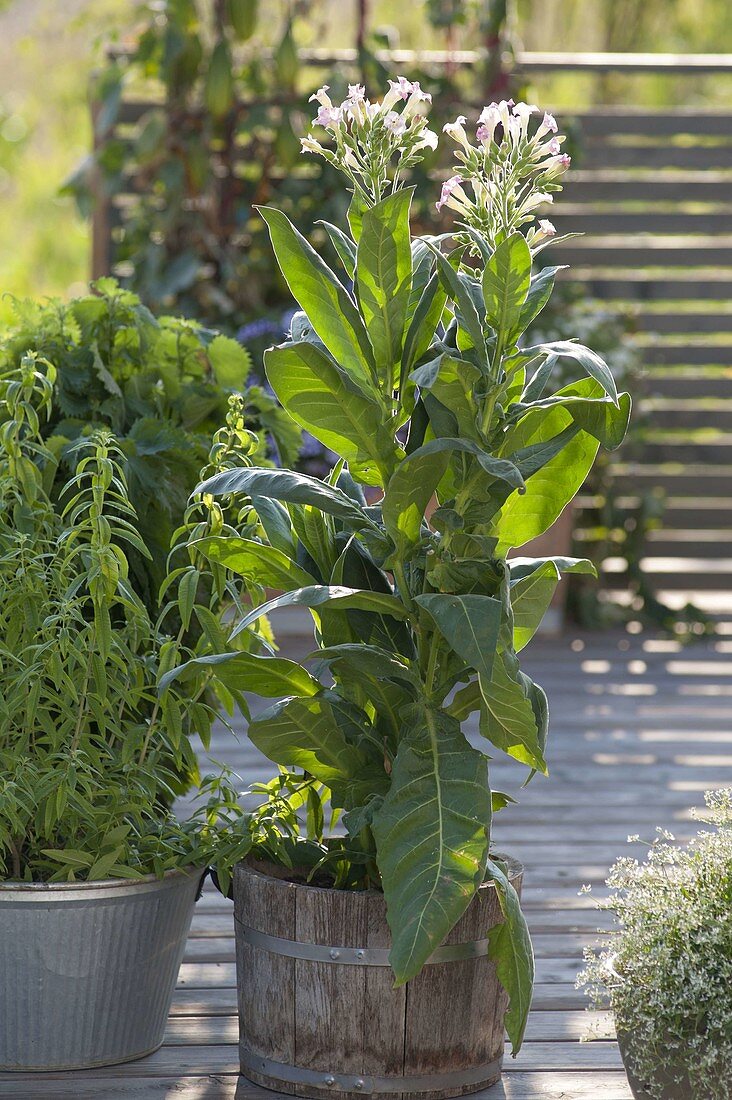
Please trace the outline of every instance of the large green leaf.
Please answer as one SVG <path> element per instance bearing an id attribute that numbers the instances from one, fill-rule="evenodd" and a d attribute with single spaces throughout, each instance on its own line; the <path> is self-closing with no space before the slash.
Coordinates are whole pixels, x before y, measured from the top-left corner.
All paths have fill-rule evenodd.
<path id="1" fill-rule="evenodd" d="M 265 206 L 260 212 L 268 227 L 276 258 L 293 295 L 306 313 L 318 335 L 336 360 L 368 391 L 375 380 L 373 354 L 367 330 L 351 297 L 332 271 L 281 211 Z"/>
<path id="2" fill-rule="evenodd" d="M 480 726 L 481 735 L 508 755 L 534 769 L 547 775 L 547 768 L 543 753 L 544 731 L 538 725 L 531 693 L 532 682 L 519 670 L 517 657 L 506 649 L 501 649 L 494 660 L 491 679 L 479 678 L 483 703 Z"/>
<path id="3" fill-rule="evenodd" d="M 330 585 L 343 585 L 350 588 L 392 594 L 392 585 L 384 571 L 378 568 L 360 542 L 353 537 L 348 541 L 329 578 Z M 374 643 L 393 653 L 412 658 L 415 654 L 414 642 L 408 624 L 391 616 L 377 615 L 372 612 L 357 610 L 347 611 L 348 620 L 360 641 Z"/>
<path id="4" fill-rule="evenodd" d="M 513 640 L 514 647 L 517 652 L 524 648 L 536 631 L 549 607 L 562 573 L 574 573 L 597 574 L 593 563 L 586 559 L 552 558 L 518 558 L 509 560 L 511 571 L 511 584 L 510 593 L 514 619 Z"/>
<path id="5" fill-rule="evenodd" d="M 487 858 L 491 813 L 486 756 L 470 746 L 456 721 L 447 714 L 419 704 L 403 715 L 404 731 L 393 766 L 390 789 L 374 818 L 373 827 L 392 937 L 390 961 L 399 985 L 414 977 L 464 913 L 483 878 Z"/>
<path id="6" fill-rule="evenodd" d="M 498 639 L 502 610 L 500 600 L 488 596 L 471 594 L 459 595 L 437 593 L 416 596 L 416 602 L 426 610 L 451 648 L 473 669 L 487 679 L 491 677 Z"/>
<path id="7" fill-rule="evenodd" d="M 312 609 L 323 607 L 331 607 L 337 610 L 347 610 L 352 609 L 370 611 L 383 615 L 388 615 L 405 621 L 409 619 L 409 613 L 401 601 L 395 596 L 377 592 L 364 591 L 335 585 L 317 586 L 306 587 L 280 595 L 253 609 L 240 620 L 231 637 L 235 637 L 259 619 L 282 607 L 293 606 L 300 606 Z"/>
<path id="8" fill-rule="evenodd" d="M 521 309 L 518 324 L 519 332 L 524 332 L 535 319 L 550 299 L 553 290 L 555 277 L 558 272 L 565 269 L 566 265 L 544 268 L 531 278 L 530 284 L 526 300 Z"/>
<path id="9" fill-rule="evenodd" d="M 335 715 L 331 701 L 323 693 L 305 698 L 295 697 L 281 701 L 260 714 L 249 723 L 248 735 L 253 744 L 271 760 L 279 765 L 301 768 L 328 785 L 336 780 L 356 779 L 365 767 L 368 761 L 360 749 L 347 740 Z"/>
<path id="10" fill-rule="evenodd" d="M 454 268 L 449 260 L 436 248 L 430 246 L 434 253 L 436 262 L 443 284 L 455 303 L 465 329 L 483 364 L 487 367 L 488 362 L 481 320 L 467 285 Z"/>
<path id="11" fill-rule="evenodd" d="M 599 445 L 596 439 L 579 429 L 565 409 L 557 407 L 549 410 L 534 410 L 506 433 L 502 450 L 525 469 L 527 478 L 525 494 L 511 493 L 493 522 L 492 534 L 499 538 L 498 553 L 505 553 L 513 547 L 519 547 L 548 529 L 581 487 L 592 465 Z"/>
<path id="12" fill-rule="evenodd" d="M 282 405 L 296 422 L 351 464 L 359 464 L 361 468 L 371 468 L 370 484 L 382 485 L 382 471 L 392 468 L 398 457 L 398 450 L 381 405 L 365 394 L 331 359 L 312 343 L 300 342 L 269 349 L 264 356 L 267 376 Z"/>
<path id="13" fill-rule="evenodd" d="M 197 486 L 195 493 L 217 496 L 239 493 L 253 498 L 264 497 L 295 504 L 311 505 L 323 512 L 339 519 L 356 531 L 374 526 L 360 507 L 342 491 L 316 478 L 292 471 L 253 467 L 226 470 L 213 476 Z"/>
<path id="14" fill-rule="evenodd" d="M 485 266 L 482 283 L 487 322 L 496 331 L 504 347 L 511 346 L 520 330 L 520 320 L 522 308 L 526 302 L 531 280 L 531 252 L 523 234 L 516 231 L 500 243 Z"/>
<path id="15" fill-rule="evenodd" d="M 509 997 L 509 1008 L 504 1021 L 514 1057 L 521 1047 L 532 999 L 534 978 L 534 958 L 530 935 L 518 896 L 502 867 L 494 860 L 488 859 L 487 876 L 494 882 L 504 921 L 491 931 L 489 939 L 489 956 L 495 963 L 498 977 Z"/>
<path id="16" fill-rule="evenodd" d="M 455 417 L 460 438 L 467 438 L 478 444 L 481 440 L 476 421 L 478 406 L 475 395 L 476 384 L 480 378 L 480 371 L 471 363 L 446 353 L 440 356 L 434 361 L 416 369 L 411 376 L 422 390 L 427 389 Z"/>
<path id="17" fill-rule="evenodd" d="M 321 690 L 321 685 L 303 668 L 295 662 L 283 658 L 259 656 L 246 652 L 229 652 L 218 654 L 210 654 L 192 659 L 165 674 L 160 680 L 159 691 L 164 691 L 175 679 L 184 678 L 195 669 L 210 669 L 228 690 L 251 692 L 268 697 L 278 697 L 295 693 L 304 696 L 314 695 Z"/>
<path id="18" fill-rule="evenodd" d="M 413 188 L 402 188 L 363 213 L 360 238 L 358 242 L 355 283 L 361 308 L 373 349 L 378 377 L 388 392 L 393 388 L 393 368 L 401 357 L 412 276 L 409 215 Z"/>
<path id="19" fill-rule="evenodd" d="M 558 341 L 538 346 L 535 350 L 546 352 L 547 356 L 547 364 L 553 365 L 565 358 L 573 359 L 589 376 L 597 381 L 616 404 L 618 400 L 617 387 L 610 368 L 598 354 L 584 346 L 573 341 Z"/>
<path id="20" fill-rule="evenodd" d="M 397 544 L 412 543 L 418 540 L 424 512 L 437 486 L 446 472 L 451 452 L 463 452 L 473 456 L 487 474 L 514 487 L 523 487 L 523 479 L 515 464 L 507 460 L 495 458 L 471 440 L 441 437 L 427 442 L 407 456 L 397 468 L 386 489 L 382 505 L 382 514 L 387 530 Z"/>
<path id="21" fill-rule="evenodd" d="M 212 536 L 199 541 L 194 545 L 208 560 L 216 563 L 256 584 L 279 589 L 300 588 L 315 584 L 317 580 L 283 552 L 272 546 L 235 536 Z"/>
<path id="22" fill-rule="evenodd" d="M 432 343 L 445 306 L 447 295 L 438 273 L 436 271 L 428 281 L 417 303 L 405 336 L 402 363 L 402 373 L 405 377 L 412 368 L 427 351 Z"/>

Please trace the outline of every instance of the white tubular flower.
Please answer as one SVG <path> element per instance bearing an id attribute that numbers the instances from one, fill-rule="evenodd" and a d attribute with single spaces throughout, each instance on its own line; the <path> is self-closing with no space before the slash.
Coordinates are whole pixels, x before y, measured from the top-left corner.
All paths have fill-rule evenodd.
<path id="1" fill-rule="evenodd" d="M 488 106 L 495 108 L 498 112 L 500 120 L 505 132 L 508 133 L 510 128 L 509 129 L 510 110 L 514 105 L 513 99 L 503 100 L 497 103 L 493 103 Z"/>
<path id="2" fill-rule="evenodd" d="M 469 204 L 468 197 L 462 187 L 464 181 L 461 177 L 456 175 L 445 181 L 442 186 L 440 198 L 436 203 L 436 207 L 439 212 L 445 204 L 454 209 L 463 212 L 468 208 Z"/>
<path id="3" fill-rule="evenodd" d="M 410 118 L 419 112 L 422 104 L 431 104 L 432 100 L 432 95 L 421 89 L 419 82 L 416 81 L 411 83 L 411 91 L 404 111 L 405 117 Z"/>
<path id="4" fill-rule="evenodd" d="M 457 117 L 454 123 L 448 123 L 443 126 L 443 131 L 457 143 L 461 145 L 468 153 L 472 148 L 468 139 L 464 126 L 467 117 L 462 115 Z"/>
<path id="5" fill-rule="evenodd" d="M 400 136 L 404 134 L 407 128 L 406 121 L 402 115 L 395 111 L 389 111 L 384 117 L 384 126 L 390 133 L 396 136 Z"/>
<path id="6" fill-rule="evenodd" d="M 363 101 L 365 98 L 365 86 L 358 84 L 353 85 L 349 84 L 348 87 L 348 96 L 347 98 L 353 102 Z"/>
<path id="7" fill-rule="evenodd" d="M 330 98 L 327 94 L 330 86 L 324 85 L 313 94 L 309 98 L 308 102 L 316 101 L 323 107 L 328 108 L 332 107 L 332 102 Z"/>
<path id="8" fill-rule="evenodd" d="M 513 116 L 519 119 L 523 135 L 527 132 L 529 118 L 534 114 L 538 113 L 539 109 L 536 105 L 519 102 L 513 106 Z"/>
<path id="9" fill-rule="evenodd" d="M 433 150 L 436 150 L 438 146 L 438 135 L 433 131 L 425 127 L 420 133 L 420 140 L 413 146 L 414 150 L 418 150 L 422 148 L 429 148 Z"/>
<path id="10" fill-rule="evenodd" d="M 301 153 L 307 153 L 322 154 L 324 150 L 323 146 L 316 140 L 310 137 L 305 137 L 300 139 L 301 149 Z"/>
<path id="11" fill-rule="evenodd" d="M 552 193 L 536 192 L 530 195 L 520 207 L 520 213 L 526 214 L 540 206 L 546 204 L 551 204 L 553 201 Z"/>

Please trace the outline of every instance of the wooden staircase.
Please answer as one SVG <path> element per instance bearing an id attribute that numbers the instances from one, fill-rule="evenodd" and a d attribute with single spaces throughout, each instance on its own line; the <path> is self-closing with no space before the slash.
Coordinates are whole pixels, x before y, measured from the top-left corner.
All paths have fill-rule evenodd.
<path id="1" fill-rule="evenodd" d="M 662 489 L 666 498 L 662 526 L 651 532 L 642 565 L 658 597 L 671 607 L 683 607 L 689 600 L 716 620 L 718 631 L 732 634 L 732 111 L 691 109 L 657 111 L 606 107 L 574 115 L 580 146 L 562 196 L 551 215 L 559 231 L 585 234 L 553 248 L 551 261 L 572 264 L 571 278 L 581 281 L 590 296 L 623 310 L 633 309 L 643 373 L 635 404 L 644 421 L 641 438 L 631 437 L 618 454 L 614 466 L 616 488 L 630 503 L 647 489 Z M 609 557 L 602 566 L 611 599 L 621 603 L 630 601 L 623 559 Z"/>

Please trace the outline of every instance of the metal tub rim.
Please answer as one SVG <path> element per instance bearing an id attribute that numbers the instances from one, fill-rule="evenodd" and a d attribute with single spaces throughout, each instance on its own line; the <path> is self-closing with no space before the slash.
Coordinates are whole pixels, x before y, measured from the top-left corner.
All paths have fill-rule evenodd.
<path id="1" fill-rule="evenodd" d="M 206 868 L 192 866 L 188 868 L 168 870 L 162 877 L 152 874 L 135 879 L 114 879 L 85 882 L 28 883 L 20 882 L 0 882 L 0 906 L 9 903 L 40 903 L 46 905 L 51 901 L 55 903 L 95 900 L 145 893 L 173 887 L 183 878 L 203 877 Z"/>

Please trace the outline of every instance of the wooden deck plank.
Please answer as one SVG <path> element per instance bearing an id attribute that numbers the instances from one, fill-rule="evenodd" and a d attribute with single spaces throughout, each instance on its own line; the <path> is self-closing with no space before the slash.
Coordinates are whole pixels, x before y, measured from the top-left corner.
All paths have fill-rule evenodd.
<path id="1" fill-rule="evenodd" d="M 610 915 L 595 910 L 590 899 L 577 893 L 586 881 L 603 897 L 607 867 L 618 855 L 643 851 L 626 845 L 628 833 L 652 839 L 655 824 L 669 828 L 682 840 L 695 830 L 688 808 L 702 805 L 704 785 L 732 784 L 732 655 L 710 643 L 680 652 L 649 639 L 632 639 L 602 636 L 578 638 L 578 652 L 571 649 L 571 639 L 538 642 L 527 656 L 527 670 L 549 688 L 552 722 L 549 759 L 553 777 L 520 790 L 521 771 L 511 763 L 493 761 L 493 777 L 520 797 L 520 805 L 496 818 L 494 835 L 497 846 L 522 858 L 526 866 L 524 905 L 533 932 L 537 959 L 537 982 L 525 1047 L 516 1061 L 507 1058 L 503 1084 L 484 1093 L 482 1100 L 630 1100 L 615 1041 L 578 1042 L 589 1021 L 583 993 L 574 986 L 584 944 L 598 941 L 597 929 L 610 927 Z M 74 1074 L 0 1075 L 0 1096 L 23 1100 L 163 1100 L 272 1100 L 278 1096 L 237 1079 L 235 970 L 233 961 L 232 906 L 208 884 L 198 905 L 171 1012 L 165 1045 L 155 1054 L 137 1063 Z M 219 732 L 211 751 L 216 758 L 238 761 L 244 780 L 271 769 L 242 737 L 239 743 Z M 301 638 L 293 647 L 301 651 L 308 642 Z"/>

